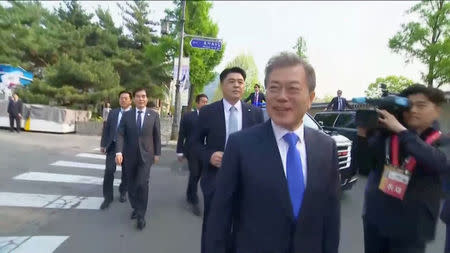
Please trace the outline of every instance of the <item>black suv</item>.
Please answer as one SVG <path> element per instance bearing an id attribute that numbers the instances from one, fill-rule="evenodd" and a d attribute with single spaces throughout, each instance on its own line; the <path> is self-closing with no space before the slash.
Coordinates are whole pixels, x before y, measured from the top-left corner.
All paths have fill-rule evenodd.
<path id="1" fill-rule="evenodd" d="M 314 115 L 314 119 L 322 126 L 324 130 L 335 132 L 347 137 L 354 142 L 356 139 L 357 132 L 355 123 L 355 119 L 356 111 L 352 111 L 330 111 L 318 112 Z"/>

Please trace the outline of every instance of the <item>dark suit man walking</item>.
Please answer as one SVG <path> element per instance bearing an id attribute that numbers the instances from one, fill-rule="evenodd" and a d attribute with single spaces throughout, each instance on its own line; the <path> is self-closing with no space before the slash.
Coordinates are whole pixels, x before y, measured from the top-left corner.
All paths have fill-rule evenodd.
<path id="1" fill-rule="evenodd" d="M 254 93 L 251 93 L 245 100 L 246 104 L 249 101 L 251 101 L 251 105 L 252 104 L 256 106 L 260 105 L 263 101 L 266 102 L 266 100 L 264 94 L 265 93 L 260 92 L 260 86 L 257 84 L 255 84 L 254 87 Z"/>
<path id="2" fill-rule="evenodd" d="M 200 147 L 202 157 L 204 165 L 200 184 L 204 197 L 204 213 L 202 235 L 202 252 L 204 252 L 205 234 L 208 214 L 215 190 L 216 175 L 222 164 L 222 158 L 224 153 L 225 145 L 230 134 L 255 125 L 264 122 L 263 115 L 261 109 L 247 104 L 241 101 L 244 89 L 246 74 L 244 70 L 238 67 L 232 67 L 224 70 L 220 75 L 220 85 L 223 95 L 223 99 L 219 101 L 203 107 L 200 111 L 198 123 L 197 143 Z"/>
<path id="3" fill-rule="evenodd" d="M 352 107 L 351 107 L 346 99 L 342 97 L 342 91 L 340 90 L 337 91 L 337 96 L 333 98 L 330 102 L 327 107 L 327 110 L 331 109 L 330 108 L 334 111 L 339 111 L 347 109 L 345 108 L 352 109 Z"/>
<path id="4" fill-rule="evenodd" d="M 129 180 L 128 190 L 130 202 L 133 209 L 130 219 L 137 219 L 137 229 L 142 230 L 146 225 L 145 216 L 148 203 L 148 196 L 150 169 L 153 164 L 158 162 L 161 154 L 161 145 L 160 124 L 159 115 L 151 109 L 146 107 L 148 101 L 146 89 L 140 88 L 135 91 L 133 95 L 136 108 L 130 110 L 123 115 L 119 126 L 116 159 L 116 163 L 120 165 L 123 163 L 128 172 Z"/>
<path id="5" fill-rule="evenodd" d="M 206 231 L 206 253 L 229 252 L 230 245 L 227 235 L 232 228 L 234 238 L 231 252 L 259 253 L 263 252 L 272 253 L 338 253 L 340 222 L 339 185 L 338 176 L 338 163 L 335 143 L 330 137 L 303 125 L 303 118 L 315 97 L 315 73 L 311 66 L 293 53 L 283 53 L 270 59 L 266 68 L 265 79 L 267 103 L 267 111 L 271 119 L 265 123 L 231 135 L 225 151 L 222 166 L 217 175 L 216 190 L 208 219 Z"/>
<path id="6" fill-rule="evenodd" d="M 20 133 L 21 121 L 22 117 L 23 105 L 17 94 L 14 94 L 12 98 L 9 101 L 7 111 L 9 115 L 10 125 L 10 131 L 13 132 L 14 130 L 14 121 L 16 124 L 16 129 L 17 133 Z"/>
<path id="7" fill-rule="evenodd" d="M 194 141 L 194 132 L 197 127 L 197 122 L 200 109 L 208 103 L 208 97 L 204 94 L 200 94 L 196 96 L 196 110 L 185 113 L 181 119 L 177 147 L 177 155 L 180 162 L 185 158 L 188 160 L 189 174 L 189 178 L 186 195 L 187 195 L 187 201 L 192 207 L 192 211 L 196 216 L 200 216 L 200 210 L 198 204 L 197 186 L 201 175 L 201 161 L 198 152 L 195 148 Z"/>
<path id="8" fill-rule="evenodd" d="M 116 157 L 116 145 L 117 141 L 119 124 L 124 113 L 131 109 L 132 95 L 129 91 L 121 91 L 119 94 L 119 101 L 120 107 L 109 112 L 108 117 L 103 130 L 101 140 L 101 152 L 106 154 L 105 170 L 103 184 L 103 192 L 104 200 L 100 207 L 101 210 L 108 208 L 113 199 L 113 188 L 114 174 L 116 170 L 115 155 Z M 121 183 L 119 187 L 120 196 L 119 201 L 123 203 L 126 201 L 127 184 L 128 184 L 127 172 L 124 166 L 122 166 L 121 179 Z"/>

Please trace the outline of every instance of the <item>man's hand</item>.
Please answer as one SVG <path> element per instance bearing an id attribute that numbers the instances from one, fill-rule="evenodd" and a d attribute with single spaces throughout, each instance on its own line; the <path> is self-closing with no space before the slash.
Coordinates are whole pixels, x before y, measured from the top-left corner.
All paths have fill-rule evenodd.
<path id="1" fill-rule="evenodd" d="M 182 155 L 177 155 L 177 158 L 179 162 L 181 162 L 186 158 Z"/>
<path id="2" fill-rule="evenodd" d="M 219 151 L 213 153 L 210 159 L 210 163 L 214 166 L 218 168 L 222 167 L 221 166 L 223 156 L 223 152 Z"/>
<path id="3" fill-rule="evenodd" d="M 402 125 L 394 116 L 385 110 L 381 110 L 377 109 L 377 113 L 378 112 L 380 116 L 379 119 L 379 123 L 387 129 L 395 133 L 399 133 L 405 130 L 407 130 L 407 128 Z"/>
<path id="4" fill-rule="evenodd" d="M 160 158 L 160 156 L 154 156 L 154 163 L 157 164 L 159 162 Z"/>
<path id="5" fill-rule="evenodd" d="M 19 112 L 18 116 L 21 120 L 22 118 L 22 116 Z"/>
<path id="6" fill-rule="evenodd" d="M 123 161 L 123 158 L 122 154 L 116 154 L 116 159 L 115 157 L 116 163 L 117 165 L 121 165 Z"/>
<path id="7" fill-rule="evenodd" d="M 100 147 L 100 152 L 104 154 L 105 152 L 106 154 L 106 148 L 104 147 Z"/>

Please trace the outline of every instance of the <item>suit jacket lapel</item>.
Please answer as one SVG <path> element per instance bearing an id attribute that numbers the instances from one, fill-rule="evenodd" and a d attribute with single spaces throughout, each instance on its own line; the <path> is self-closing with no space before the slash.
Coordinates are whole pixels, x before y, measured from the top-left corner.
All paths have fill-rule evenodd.
<path id="1" fill-rule="evenodd" d="M 136 108 L 132 108 L 134 109 L 131 109 L 130 113 L 131 113 L 129 117 L 131 121 L 132 129 L 135 129 L 136 132 L 139 136 L 139 131 L 137 127 L 137 121 L 136 112 L 137 112 Z"/>
<path id="2" fill-rule="evenodd" d="M 224 109 L 223 100 L 221 100 L 217 102 L 217 106 L 216 109 L 218 112 L 218 126 L 217 130 L 218 132 L 221 136 L 221 140 L 223 141 L 221 146 L 224 147 L 225 147 L 226 134 L 226 122 L 225 118 Z"/>
<path id="3" fill-rule="evenodd" d="M 250 121 L 252 114 L 252 107 L 246 103 L 242 102 L 241 101 L 242 115 L 242 129 L 243 129 L 247 128 L 251 126 L 251 121 Z"/>
<path id="4" fill-rule="evenodd" d="M 150 111 L 153 109 L 147 108 L 146 109 L 144 119 L 144 121 L 142 125 L 142 131 L 143 133 L 144 129 L 148 128 L 150 125 L 152 116 L 152 112 Z"/>
<path id="5" fill-rule="evenodd" d="M 265 124 L 265 138 L 262 138 L 262 142 L 261 147 L 269 149 L 267 153 L 269 157 L 273 157 L 273 159 L 267 159 L 268 167 L 275 170 L 273 174 L 275 178 L 274 177 L 274 182 L 279 185 L 280 193 L 281 204 L 285 214 L 290 220 L 294 219 L 292 210 L 292 206 L 290 198 L 290 194 L 288 188 L 288 184 L 281 157 L 279 151 L 277 141 L 276 141 L 271 122 L 271 120 L 269 120 L 263 124 Z"/>
<path id="6" fill-rule="evenodd" d="M 316 142 L 313 137 L 312 129 L 305 127 L 304 130 L 304 137 L 307 160 L 307 180 L 306 187 L 303 198 L 302 204 L 297 222 L 297 225 L 301 223 L 301 220 L 307 218 L 303 216 L 306 212 L 304 211 L 313 200 L 314 202 L 314 197 L 311 190 L 312 186 L 310 186 L 320 180 L 320 175 L 316 174 L 320 171 L 315 168 L 314 161 L 318 161 L 321 159 L 319 149 Z"/>

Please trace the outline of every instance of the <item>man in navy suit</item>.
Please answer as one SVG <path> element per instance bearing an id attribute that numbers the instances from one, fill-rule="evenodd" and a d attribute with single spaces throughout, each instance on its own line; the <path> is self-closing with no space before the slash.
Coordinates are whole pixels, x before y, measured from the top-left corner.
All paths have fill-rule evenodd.
<path id="1" fill-rule="evenodd" d="M 176 151 L 180 163 L 185 157 L 188 161 L 189 173 L 189 178 L 186 195 L 187 195 L 187 202 L 191 205 L 193 214 L 200 217 L 200 210 L 198 204 L 197 186 L 201 175 L 201 164 L 199 155 L 194 146 L 194 132 L 197 126 L 197 122 L 200 109 L 208 103 L 208 97 L 204 94 L 200 94 L 196 96 L 196 108 L 194 111 L 185 113 L 181 119 Z"/>
<path id="2" fill-rule="evenodd" d="M 230 252 L 230 241 L 227 237 L 231 229 L 233 238 L 231 252 L 254 253 L 338 253 L 340 222 L 340 214 L 338 168 L 336 144 L 329 136 L 303 125 L 303 118 L 315 97 L 315 70 L 307 63 L 296 55 L 291 53 L 282 53 L 269 60 L 265 72 L 265 80 L 267 104 L 267 112 L 271 119 L 265 123 L 231 135 L 226 148 L 221 169 L 217 175 L 216 190 L 207 223 L 206 234 L 206 253 Z"/>
<path id="3" fill-rule="evenodd" d="M 204 197 L 204 215 L 202 233 L 202 252 L 204 252 L 205 234 L 206 221 L 215 190 L 216 174 L 221 170 L 222 160 L 227 139 L 230 134 L 255 125 L 264 122 L 263 115 L 261 109 L 245 103 L 241 101 L 245 85 L 246 74 L 244 70 L 238 67 L 226 68 L 220 75 L 220 85 L 223 95 L 223 99 L 209 105 L 204 106 L 200 111 L 198 123 L 198 129 L 196 133 L 196 141 L 203 160 L 203 170 L 200 184 Z"/>
<path id="4" fill-rule="evenodd" d="M 113 188 L 114 174 L 116 170 L 116 165 L 115 161 L 117 136 L 118 128 L 123 114 L 131 109 L 132 95 L 129 91 L 121 91 L 119 94 L 119 100 L 120 108 L 115 109 L 110 112 L 102 133 L 100 149 L 102 153 L 106 153 L 105 170 L 103 184 L 103 192 L 104 200 L 100 207 L 101 210 L 108 208 L 113 199 Z M 119 187 L 120 196 L 119 201 L 124 202 L 126 201 L 127 185 L 127 173 L 124 166 L 122 166 L 121 179 L 121 183 Z"/>
<path id="5" fill-rule="evenodd" d="M 137 227 L 140 231 L 146 226 L 145 215 L 148 203 L 148 197 L 150 169 L 153 164 L 158 162 L 161 154 L 161 145 L 160 122 L 158 113 L 147 107 L 148 99 L 146 89 L 140 88 L 133 93 L 135 108 L 123 114 L 119 127 L 116 153 L 116 163 L 120 165 L 124 163 L 125 167 L 128 171 L 129 180 L 128 191 L 129 198 L 133 211 L 131 215 L 131 219 L 137 219 Z"/>
<path id="6" fill-rule="evenodd" d="M 341 111 L 347 109 L 345 108 L 352 109 L 352 108 L 349 104 L 346 99 L 342 97 L 342 91 L 340 90 L 337 91 L 337 96 L 333 98 L 329 104 L 328 103 L 327 109 L 328 111 L 331 107 L 333 111 Z"/>
<path id="7" fill-rule="evenodd" d="M 265 93 L 260 92 L 260 86 L 257 84 L 254 85 L 254 90 L 255 92 L 250 94 L 245 100 L 246 104 L 249 100 L 253 105 L 257 106 L 263 102 L 263 101 L 265 102 L 266 100 L 264 94 Z"/>

